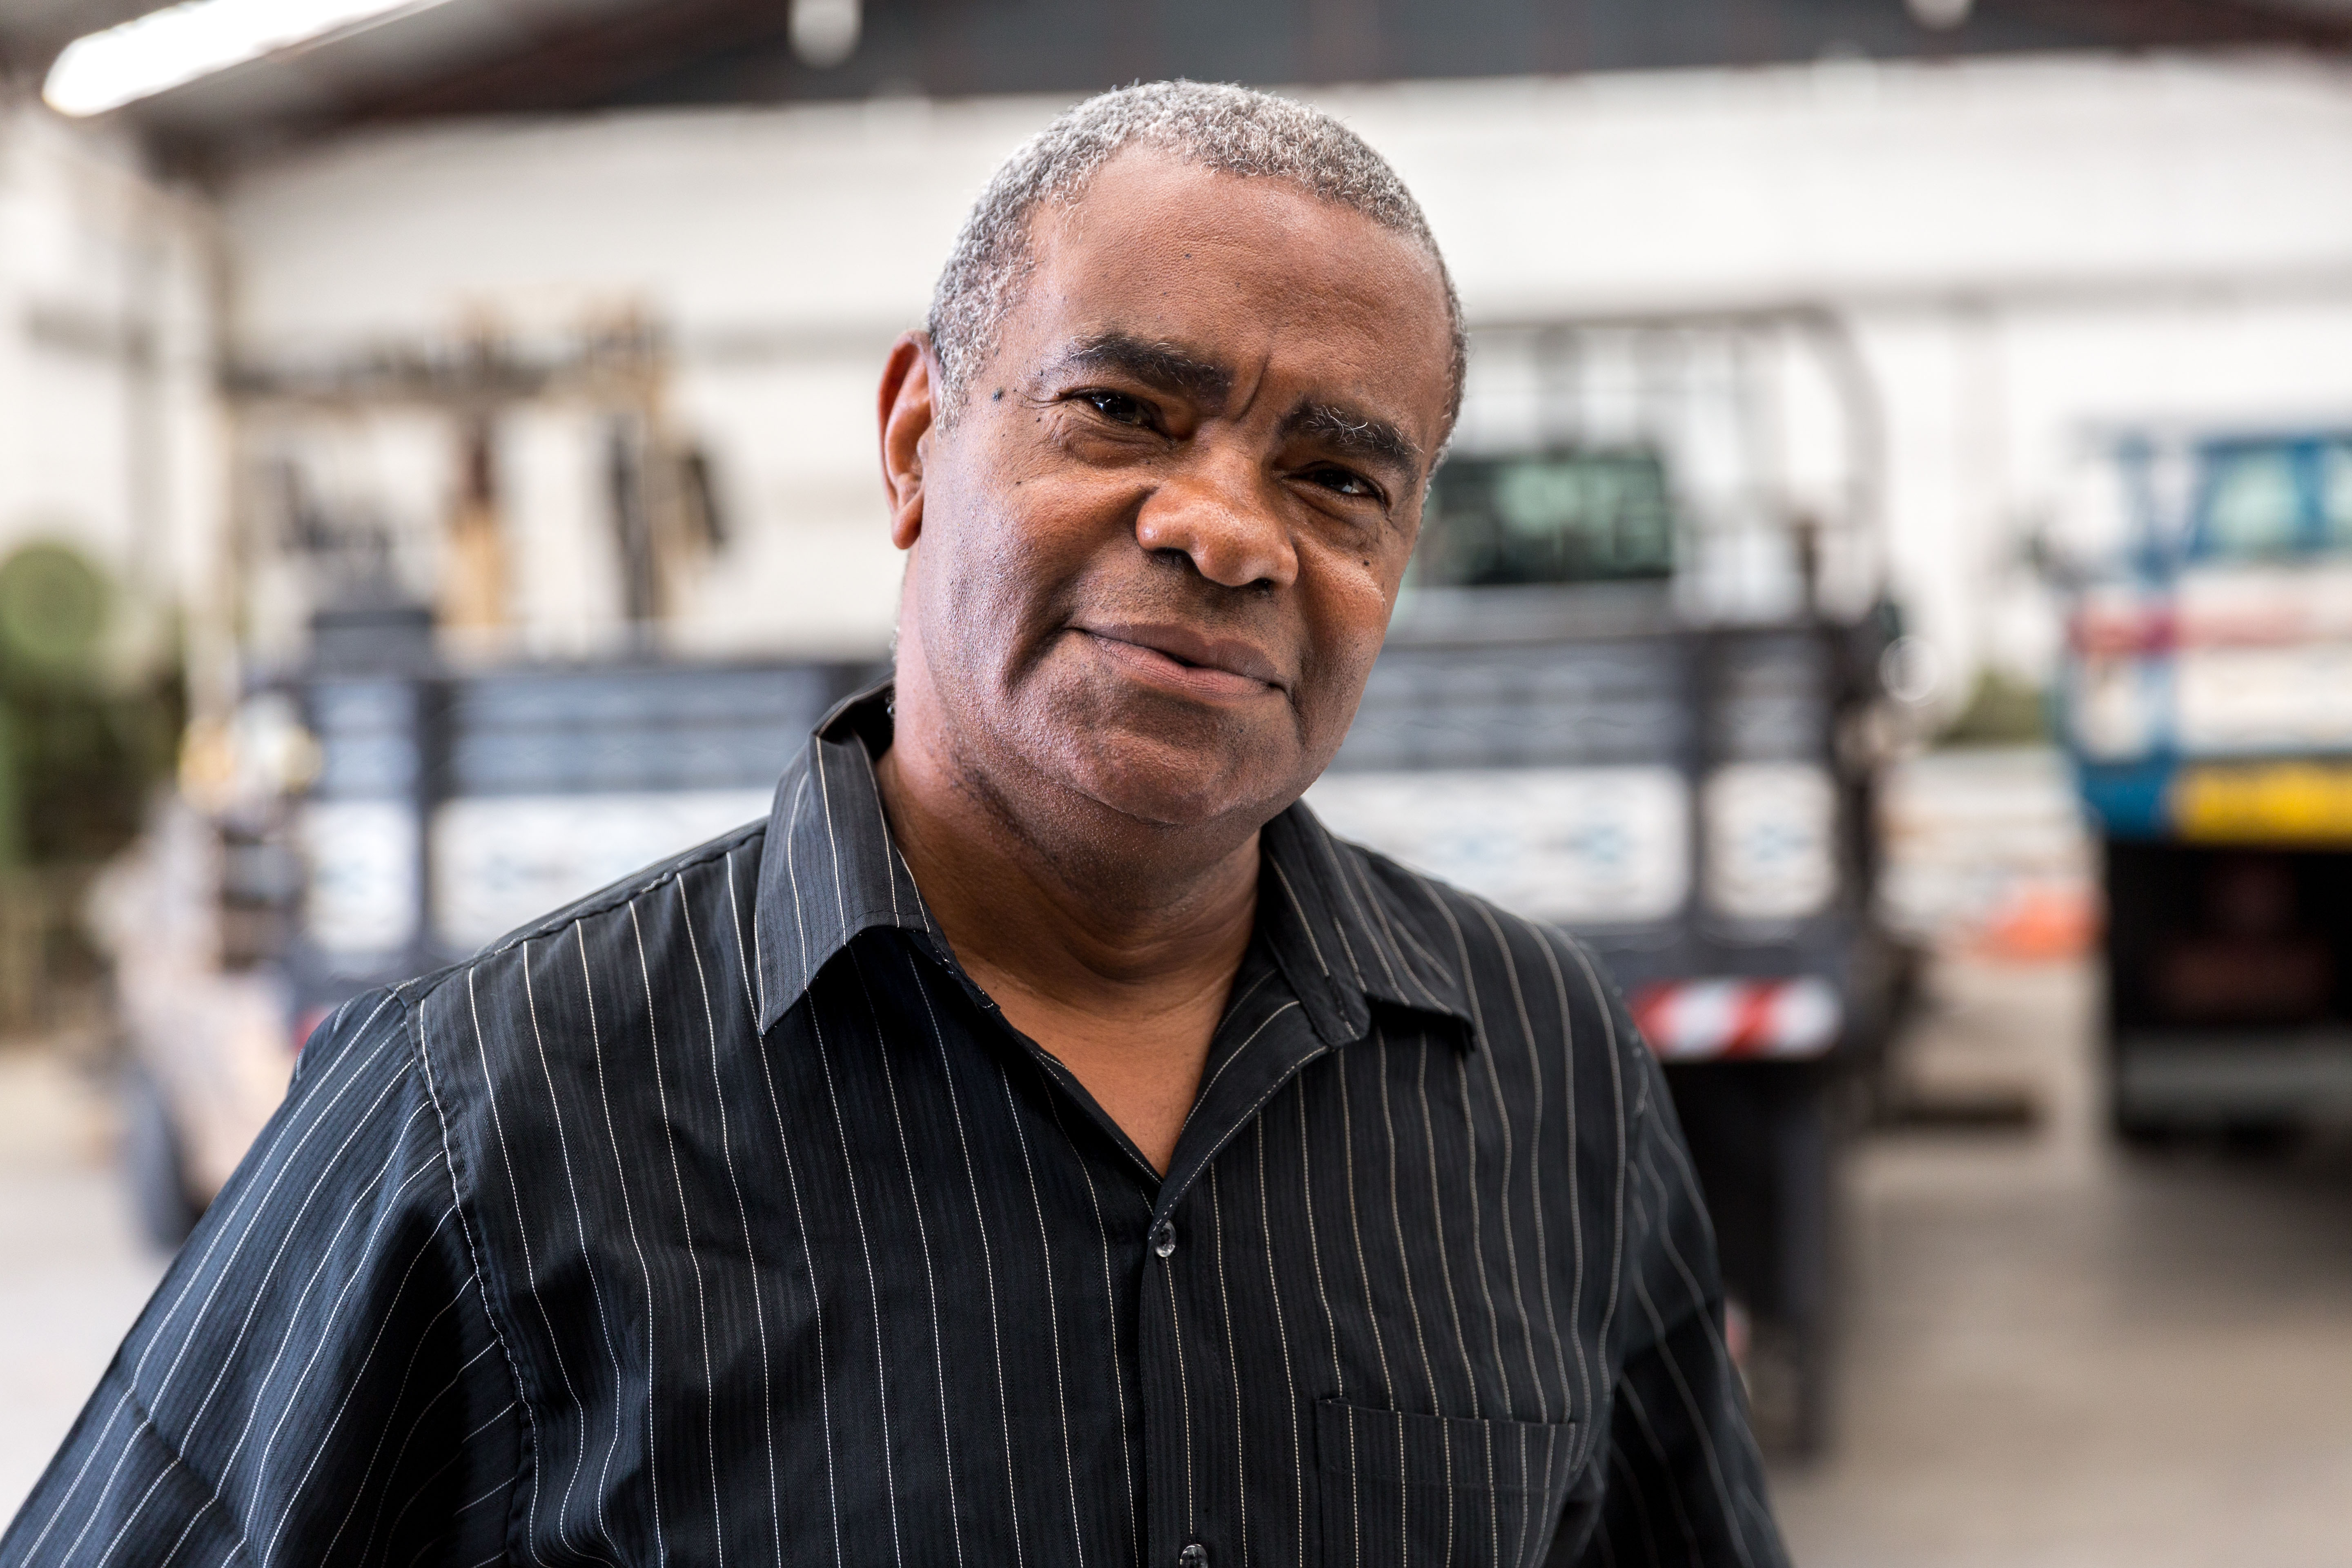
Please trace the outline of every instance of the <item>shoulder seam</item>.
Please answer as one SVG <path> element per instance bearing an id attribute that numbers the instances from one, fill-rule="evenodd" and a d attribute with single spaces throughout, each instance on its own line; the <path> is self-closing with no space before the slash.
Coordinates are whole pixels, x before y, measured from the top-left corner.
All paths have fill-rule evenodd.
<path id="1" fill-rule="evenodd" d="M 236 1518 L 234 1505 L 225 1494 L 226 1477 L 215 1481 L 184 1453 L 186 1438 L 169 1436 L 157 1420 L 146 1396 L 142 1394 L 126 1371 L 122 1377 L 123 1394 L 151 1436 L 178 1464 L 203 1485 L 209 1498 Z M 240 1530 L 246 1529 L 248 1521 L 237 1521 Z"/>
<path id="2" fill-rule="evenodd" d="M 438 1127 L 446 1173 L 482 1314 L 506 1363 L 516 1401 L 524 1414 L 523 1430 L 528 1436 L 529 1465 L 535 1469 L 539 1462 L 536 1423 L 532 1402 L 520 1375 L 520 1365 L 490 1296 L 480 1251 L 466 1213 L 467 1201 L 460 1188 L 448 1120 L 431 1067 L 421 1005 L 410 1006 L 402 999 L 412 1034 L 412 1045 Z M 508 1532 L 510 1537 L 516 1529 L 515 1512 L 520 1506 L 522 1489 L 518 1483 L 509 1496 Z"/>

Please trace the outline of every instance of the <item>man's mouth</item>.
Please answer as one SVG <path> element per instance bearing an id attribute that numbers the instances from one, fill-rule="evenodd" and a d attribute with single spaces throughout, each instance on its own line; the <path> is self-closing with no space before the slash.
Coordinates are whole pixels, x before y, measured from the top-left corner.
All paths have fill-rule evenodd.
<path id="1" fill-rule="evenodd" d="M 1114 624 L 1074 628 L 1124 669 L 1153 684 L 1201 699 L 1227 701 L 1255 698 L 1287 689 L 1274 661 L 1255 645 L 1240 639 L 1215 637 L 1176 625 Z"/>

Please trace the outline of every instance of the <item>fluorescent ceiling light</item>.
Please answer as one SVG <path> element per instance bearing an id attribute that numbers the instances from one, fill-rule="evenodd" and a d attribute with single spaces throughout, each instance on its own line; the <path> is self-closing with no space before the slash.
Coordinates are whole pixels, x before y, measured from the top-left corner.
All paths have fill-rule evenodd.
<path id="1" fill-rule="evenodd" d="M 47 78 L 43 97 L 53 109 L 76 118 L 98 114 L 260 57 L 357 26 L 440 5 L 444 0 L 188 0 L 74 41 L 61 53 Z"/>

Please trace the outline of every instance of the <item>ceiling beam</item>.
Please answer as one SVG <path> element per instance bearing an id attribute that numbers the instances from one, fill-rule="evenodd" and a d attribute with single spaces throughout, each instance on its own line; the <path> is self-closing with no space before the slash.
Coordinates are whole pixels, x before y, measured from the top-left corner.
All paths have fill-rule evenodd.
<path id="1" fill-rule="evenodd" d="M 787 0 L 628 0 L 587 18 L 545 0 L 456 0 L 506 22 L 518 42 L 489 56 L 436 63 L 422 59 L 404 79 L 340 71 L 332 46 L 253 68 L 297 69 L 321 88 L 329 107 L 317 113 L 214 128 L 194 118 L 176 122 L 168 94 L 147 114 L 130 111 L 153 130 L 166 156 L 201 167 L 234 161 L 259 145 L 298 139 L 359 123 L 465 115 L 562 112 L 657 97 L 667 82 L 689 74 L 700 79 L 705 101 L 764 101 L 793 95 L 789 83 L 806 75 L 790 64 Z M 1978 0 L 1976 16 L 2014 44 L 2020 24 L 2084 49 L 2195 49 L 2238 47 L 2297 48 L 2335 55 L 2352 54 L 2352 8 L 2339 16 L 2286 0 Z M 911 24 L 919 38 L 951 35 L 970 0 L 867 0 L 899 30 Z M 1989 46 L 1970 37 L 1972 23 L 1927 38 L 1923 55 L 1947 58 Z M 1738 0 L 1742 10 L 1781 8 L 1793 19 L 1811 13 L 1802 0 Z M 1536 0 L 1546 14 L 1582 5 L 1645 5 L 1656 0 Z M 148 0 L 98 0 L 112 7 L 133 10 Z M 1683 0 L 1695 16 L 1706 13 L 1708 0 Z M 1088 82 L 1059 83 L 1076 92 Z"/>
<path id="2" fill-rule="evenodd" d="M 558 110 L 599 103 L 651 76 L 721 52 L 786 37 L 787 0 L 665 0 L 585 23 L 531 14 L 513 0 L 495 1 L 533 41 L 522 50 L 458 69 L 428 83 L 383 91 L 356 100 L 347 117 L 353 120 L 403 120 L 466 112 Z"/>
<path id="3" fill-rule="evenodd" d="M 2007 13 L 2085 34 L 2119 48 L 2191 48 L 2226 47 L 2284 47 L 2332 53 L 2352 50 L 2352 14 L 2333 17 L 2305 6 L 2253 0 L 1979 0 L 1983 11 Z"/>

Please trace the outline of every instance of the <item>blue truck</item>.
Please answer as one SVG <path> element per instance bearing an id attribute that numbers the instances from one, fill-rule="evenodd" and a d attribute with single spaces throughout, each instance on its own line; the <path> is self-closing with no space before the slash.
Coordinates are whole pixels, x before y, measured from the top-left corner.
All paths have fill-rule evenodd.
<path id="1" fill-rule="evenodd" d="M 2195 1134 L 2263 1145 L 2296 1128 L 2352 1115 L 2352 429 L 2278 432 L 2130 431 L 2100 443 L 2101 504 L 2074 527 L 2076 548 L 2063 564 L 2069 604 L 2067 648 L 2059 692 L 2061 729 L 2105 856 L 2105 1028 L 2112 1122 L 2121 1140 L 2144 1146 Z"/>

